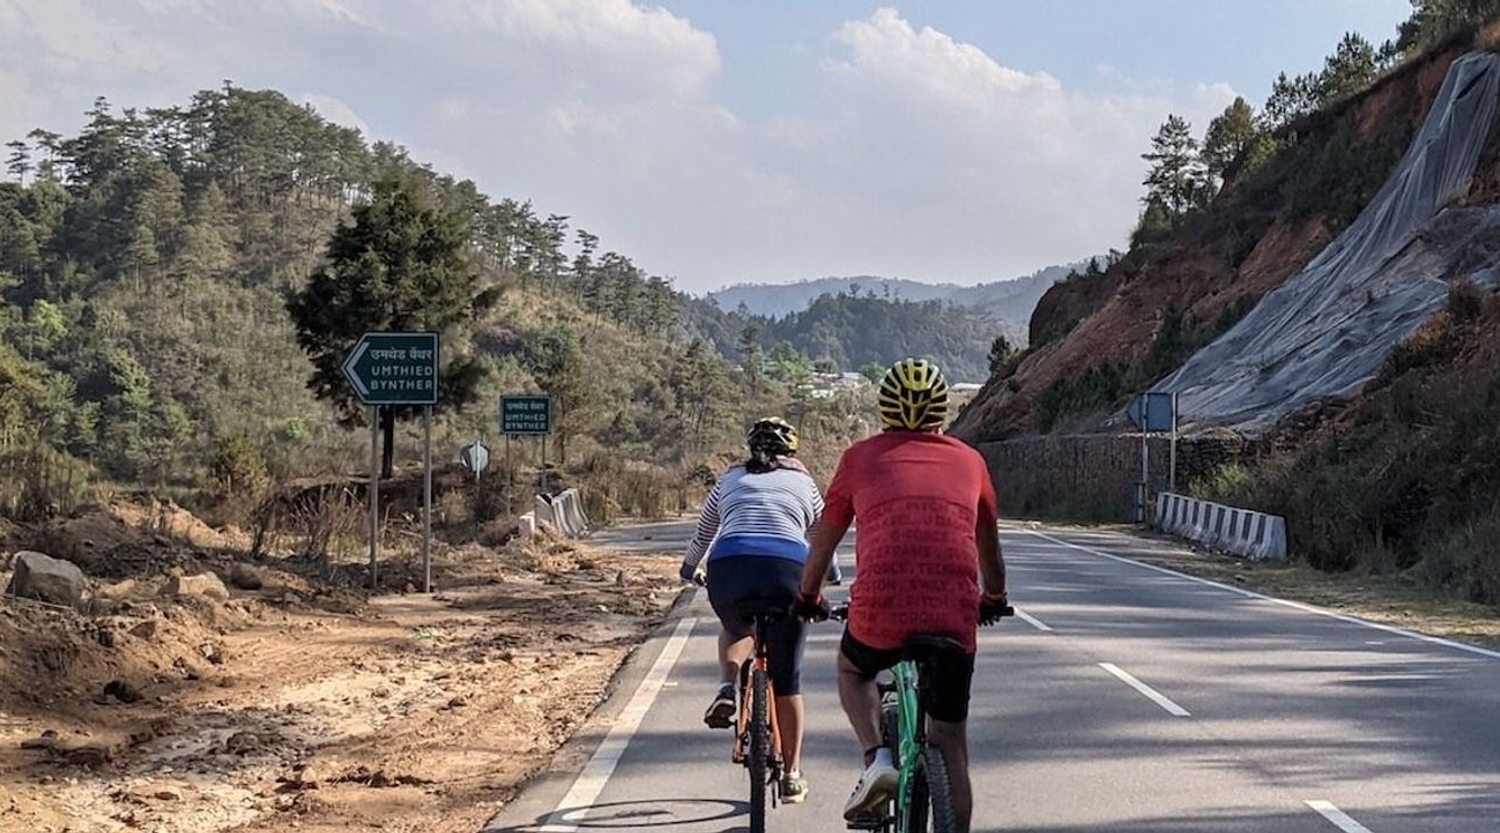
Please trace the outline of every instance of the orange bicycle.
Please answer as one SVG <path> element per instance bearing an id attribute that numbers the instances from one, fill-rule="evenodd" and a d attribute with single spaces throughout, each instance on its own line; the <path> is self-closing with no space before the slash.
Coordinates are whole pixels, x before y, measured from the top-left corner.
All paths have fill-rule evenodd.
<path id="1" fill-rule="evenodd" d="M 747 766 L 750 782 L 750 833 L 764 833 L 768 800 L 772 808 L 780 803 L 780 787 L 784 764 L 779 726 L 774 705 L 775 693 L 768 674 L 768 648 L 764 637 L 771 624 L 791 615 L 789 603 L 774 598 L 754 596 L 741 599 L 736 605 L 738 613 L 754 622 L 754 654 L 742 665 L 740 679 L 740 696 L 732 758 L 733 762 Z"/>

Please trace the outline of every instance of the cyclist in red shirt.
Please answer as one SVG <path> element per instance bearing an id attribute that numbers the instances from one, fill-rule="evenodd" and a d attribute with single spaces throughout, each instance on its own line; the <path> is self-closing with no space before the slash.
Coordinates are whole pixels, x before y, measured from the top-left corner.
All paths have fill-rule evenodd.
<path id="1" fill-rule="evenodd" d="M 1005 570 L 998 537 L 996 498 L 985 461 L 972 447 L 941 433 L 948 407 L 948 388 L 938 367 L 924 360 L 906 359 L 889 368 L 879 387 L 879 414 L 885 430 L 846 449 L 826 493 L 824 511 L 811 533 L 812 544 L 800 584 L 798 610 L 813 618 L 824 605 L 820 592 L 834 551 L 853 521 L 858 518 L 855 582 L 851 585 L 848 624 L 842 639 L 838 668 L 840 700 L 865 753 L 865 770 L 845 806 L 845 818 L 853 820 L 872 812 L 891 798 L 898 782 L 890 751 L 882 746 L 877 674 L 899 662 L 904 641 L 917 634 L 943 635 L 959 641 L 969 653 L 937 666 L 929 741 L 941 751 L 952 779 L 953 797 L 962 832 L 968 830 L 972 806 L 965 724 L 976 648 L 976 626 L 982 612 L 993 612 L 1006 604 Z M 980 591 L 979 574 L 987 592 Z"/>

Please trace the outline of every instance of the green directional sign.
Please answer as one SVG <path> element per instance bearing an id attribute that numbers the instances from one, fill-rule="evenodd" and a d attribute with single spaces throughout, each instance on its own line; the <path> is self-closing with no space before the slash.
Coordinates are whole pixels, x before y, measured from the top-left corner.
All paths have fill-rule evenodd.
<path id="1" fill-rule="evenodd" d="M 500 410 L 502 435 L 545 435 L 550 433 L 551 421 L 551 401 L 549 396 L 502 396 Z"/>
<path id="2" fill-rule="evenodd" d="M 432 405 L 438 402 L 439 350 L 439 335 L 433 332 L 408 332 L 404 333 L 365 333 L 353 348 L 342 367 L 359 400 L 365 405 Z"/>

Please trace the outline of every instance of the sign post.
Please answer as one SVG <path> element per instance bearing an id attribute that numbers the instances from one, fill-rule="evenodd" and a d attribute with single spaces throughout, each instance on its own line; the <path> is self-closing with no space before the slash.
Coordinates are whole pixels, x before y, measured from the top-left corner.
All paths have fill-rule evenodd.
<path id="1" fill-rule="evenodd" d="M 423 593 L 432 593 L 431 578 L 431 516 L 432 494 L 431 439 L 432 406 L 427 404 L 424 408 L 424 438 L 423 461 L 424 474 L 422 558 L 424 575 Z"/>
<path id="2" fill-rule="evenodd" d="M 422 557 L 424 568 L 424 592 L 430 592 L 430 554 L 431 476 L 430 438 L 431 412 L 438 399 L 439 357 L 439 335 L 434 332 L 372 332 L 364 334 L 354 346 L 341 368 L 360 402 L 372 407 L 372 441 L 370 487 L 370 571 L 372 588 L 376 587 L 378 555 L 379 406 L 424 406 L 424 480 Z"/>
<path id="3" fill-rule="evenodd" d="M 489 449 L 476 438 L 474 442 L 460 449 L 460 461 L 464 467 L 473 473 L 476 481 L 480 479 L 481 472 L 487 468 L 489 460 Z"/>
<path id="4" fill-rule="evenodd" d="M 379 406 L 370 406 L 371 432 L 371 450 L 369 476 L 368 498 L 370 514 L 369 537 L 369 566 L 372 589 L 376 587 L 379 531 L 378 520 L 378 487 L 380 475 L 379 442 Z"/>
<path id="5" fill-rule="evenodd" d="M 1176 417 L 1177 393 L 1159 392 L 1146 392 L 1135 397 L 1127 408 L 1127 417 L 1141 432 L 1141 480 L 1137 486 L 1135 513 L 1137 523 L 1147 523 L 1149 516 L 1149 434 L 1170 431 L 1172 436 L 1170 460 L 1169 489 L 1175 489 L 1176 445 Z"/>
<path id="6" fill-rule="evenodd" d="M 508 439 L 512 436 L 541 436 L 541 458 L 539 472 L 539 494 L 546 495 L 546 439 L 551 429 L 551 397 L 544 395 L 513 395 L 501 397 L 500 406 L 501 433 Z"/>

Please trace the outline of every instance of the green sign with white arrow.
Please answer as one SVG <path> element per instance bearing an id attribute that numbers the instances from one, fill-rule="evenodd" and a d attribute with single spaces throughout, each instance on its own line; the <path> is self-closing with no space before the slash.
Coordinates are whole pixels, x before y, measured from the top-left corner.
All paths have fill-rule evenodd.
<path id="1" fill-rule="evenodd" d="M 408 332 L 404 333 L 365 333 L 351 351 L 342 368 L 360 402 L 366 405 L 432 405 L 438 402 L 439 352 L 439 335 L 434 332 Z"/>

